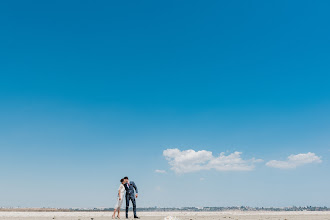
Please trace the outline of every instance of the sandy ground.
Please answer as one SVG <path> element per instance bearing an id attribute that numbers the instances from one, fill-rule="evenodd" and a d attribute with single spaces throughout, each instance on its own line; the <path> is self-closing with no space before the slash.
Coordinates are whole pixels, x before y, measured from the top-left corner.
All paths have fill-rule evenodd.
<path id="1" fill-rule="evenodd" d="M 138 213 L 142 220 L 164 220 L 165 216 L 170 216 L 175 217 L 180 220 L 195 220 L 199 219 L 204 220 L 330 220 L 330 212 L 244 212 L 234 211 L 232 212 L 144 212 Z M 59 220 L 110 220 L 112 213 L 106 212 L 0 212 L 0 220 L 50 220 L 54 219 Z M 132 219 L 132 216 L 129 217 Z"/>

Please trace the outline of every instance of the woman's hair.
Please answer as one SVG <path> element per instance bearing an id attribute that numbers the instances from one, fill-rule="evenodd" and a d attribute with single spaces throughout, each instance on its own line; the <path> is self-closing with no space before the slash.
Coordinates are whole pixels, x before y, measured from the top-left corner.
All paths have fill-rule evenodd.
<path id="1" fill-rule="evenodd" d="M 125 179 L 121 179 L 120 182 L 122 183 L 124 180 Z"/>

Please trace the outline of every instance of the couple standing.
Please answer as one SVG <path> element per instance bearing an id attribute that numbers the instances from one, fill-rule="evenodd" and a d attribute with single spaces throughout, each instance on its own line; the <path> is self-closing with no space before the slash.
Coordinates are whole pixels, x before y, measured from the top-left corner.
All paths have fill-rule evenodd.
<path id="1" fill-rule="evenodd" d="M 120 180 L 121 183 L 118 190 L 118 195 L 117 202 L 114 209 L 114 212 L 112 216 L 113 220 L 117 211 L 118 213 L 117 217 L 120 218 L 120 210 L 123 200 L 126 191 L 126 220 L 128 217 L 129 202 L 131 199 L 133 206 L 134 218 L 139 218 L 136 214 L 136 203 L 135 198 L 139 197 L 138 196 L 138 190 L 136 185 L 133 181 L 129 181 L 128 177 L 124 177 L 124 178 Z M 136 191 L 136 195 L 135 193 Z"/>

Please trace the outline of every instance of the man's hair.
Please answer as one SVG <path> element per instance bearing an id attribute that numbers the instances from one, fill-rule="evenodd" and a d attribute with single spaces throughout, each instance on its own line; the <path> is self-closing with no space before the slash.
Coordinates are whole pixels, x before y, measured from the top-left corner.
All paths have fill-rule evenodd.
<path id="1" fill-rule="evenodd" d="M 124 179 L 128 179 L 127 175 L 126 177 L 122 178 Z"/>
<path id="2" fill-rule="evenodd" d="M 121 179 L 120 182 L 122 183 L 124 180 L 125 179 Z"/>

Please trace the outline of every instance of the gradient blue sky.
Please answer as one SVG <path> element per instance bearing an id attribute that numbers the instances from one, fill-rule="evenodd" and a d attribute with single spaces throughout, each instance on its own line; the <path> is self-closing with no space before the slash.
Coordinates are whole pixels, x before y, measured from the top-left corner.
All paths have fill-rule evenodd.
<path id="1" fill-rule="evenodd" d="M 330 56 L 329 1 L 165 1 L 1 1 L 0 9 L 0 206 L 69 207 L 113 207 L 120 178 L 126 174 L 140 187 L 140 197 L 137 202 L 139 207 L 152 206 L 227 206 L 236 205 L 269 206 L 310 205 L 330 206 L 330 163 Z M 253 171 L 217 171 L 213 169 L 180 174 L 175 173 L 162 152 L 173 147 L 182 150 L 211 151 L 215 157 L 223 151 L 227 155 L 236 151 L 242 152 L 242 159 L 257 158 L 265 161 L 255 164 Z M 292 169 L 279 169 L 264 165 L 271 160 L 286 160 L 289 155 L 304 154 L 310 152 L 315 153 L 323 162 L 306 164 Z M 156 173 L 156 169 L 165 170 L 166 174 Z"/>

